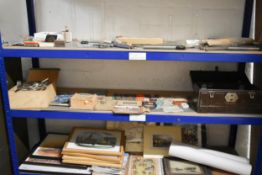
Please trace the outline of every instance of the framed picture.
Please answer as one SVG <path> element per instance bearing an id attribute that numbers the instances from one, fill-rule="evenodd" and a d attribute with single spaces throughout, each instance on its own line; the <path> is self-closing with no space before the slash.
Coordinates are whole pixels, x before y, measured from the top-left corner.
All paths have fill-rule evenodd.
<path id="1" fill-rule="evenodd" d="M 62 151 L 62 149 L 65 143 L 68 139 L 68 135 L 56 134 L 48 134 L 41 144 L 33 151 L 32 156 L 46 157 L 51 158 L 58 158 L 58 159 L 62 157 L 61 153 Z"/>
<path id="2" fill-rule="evenodd" d="M 176 141 L 177 142 L 181 142 L 182 140 L 182 136 L 181 127 L 177 126 L 145 126 L 144 129 L 144 157 L 151 158 L 152 158 L 156 157 L 161 158 L 168 155 L 169 146 L 170 146 L 172 142 Z"/>
<path id="3" fill-rule="evenodd" d="M 187 144 L 194 145 L 201 147 L 202 145 L 202 133 L 201 124 L 183 124 L 185 125 L 180 125 L 182 129 L 182 142 Z"/>
<path id="4" fill-rule="evenodd" d="M 164 171 L 166 175 L 211 175 L 210 171 L 209 171 L 204 167 L 198 164 L 184 160 L 176 158 L 163 158 L 163 165 Z"/>
<path id="5" fill-rule="evenodd" d="M 154 126 L 155 124 L 156 123 L 151 123 L 133 122 L 116 122 L 108 121 L 106 124 L 106 128 L 109 129 L 115 129 L 125 131 L 126 143 L 125 151 L 128 152 L 143 152 L 143 142 L 144 126 L 147 125 Z"/>
<path id="6" fill-rule="evenodd" d="M 101 130 L 97 129 L 75 128 L 72 133 L 69 140 L 65 145 L 62 152 L 86 153 L 101 155 L 107 155 L 118 156 L 123 155 L 124 151 L 123 142 L 123 132 L 119 131 Z"/>
<path id="7" fill-rule="evenodd" d="M 149 158 L 143 158 L 143 156 L 137 155 L 131 155 L 129 160 L 128 171 L 127 175 L 145 175 L 143 174 L 150 175 L 161 175 L 163 174 L 162 167 L 161 159 Z"/>

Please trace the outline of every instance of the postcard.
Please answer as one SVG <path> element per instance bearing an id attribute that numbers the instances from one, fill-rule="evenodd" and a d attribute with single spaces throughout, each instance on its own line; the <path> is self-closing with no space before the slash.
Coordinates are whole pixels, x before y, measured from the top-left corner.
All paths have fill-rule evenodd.
<path id="1" fill-rule="evenodd" d="M 176 158 L 164 158 L 163 161 L 163 165 L 165 174 L 168 175 L 211 175 L 210 171 L 208 169 L 201 165 L 195 163 L 180 159 Z"/>
<path id="2" fill-rule="evenodd" d="M 71 136 L 69 140 L 65 145 L 63 149 L 63 151 L 69 152 L 82 153 L 86 153 L 104 155 L 122 155 L 124 151 L 123 150 L 123 133 L 120 131 L 101 130 L 97 129 L 96 129 L 75 128 L 73 131 Z"/>
<path id="3" fill-rule="evenodd" d="M 36 149 L 32 154 L 34 156 L 46 157 L 61 158 L 61 152 L 63 147 L 65 143 L 68 139 L 68 135 L 56 134 L 48 134 L 47 136 L 40 145 Z"/>
<path id="4" fill-rule="evenodd" d="M 150 158 L 167 156 L 168 154 L 169 146 L 170 146 L 172 142 L 176 141 L 177 142 L 181 142 L 182 140 L 182 134 L 181 127 L 179 126 L 145 126 L 144 129 L 144 157 Z"/>
<path id="5" fill-rule="evenodd" d="M 161 159 L 145 158 L 142 157 L 144 156 L 135 155 L 131 155 L 129 160 L 128 171 L 128 175 L 161 175 L 163 174 L 162 167 L 162 163 Z"/>

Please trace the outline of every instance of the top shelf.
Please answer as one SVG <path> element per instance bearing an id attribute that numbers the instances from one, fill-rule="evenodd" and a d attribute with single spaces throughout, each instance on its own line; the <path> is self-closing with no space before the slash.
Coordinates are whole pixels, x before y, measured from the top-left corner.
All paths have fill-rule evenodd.
<path id="1" fill-rule="evenodd" d="M 112 48 L 108 49 L 86 48 L 55 48 L 23 47 L 19 47 L 7 46 L 0 49 L 0 55 L 3 57 L 22 57 L 45 58 L 54 58 L 77 59 L 90 59 L 113 60 L 137 60 L 160 61 L 181 61 L 204 62 L 253 62 L 262 63 L 262 51 L 204 51 L 196 49 L 189 49 L 181 51 L 177 50 L 172 51 L 170 50 L 152 50 L 130 49 L 126 49 Z"/>

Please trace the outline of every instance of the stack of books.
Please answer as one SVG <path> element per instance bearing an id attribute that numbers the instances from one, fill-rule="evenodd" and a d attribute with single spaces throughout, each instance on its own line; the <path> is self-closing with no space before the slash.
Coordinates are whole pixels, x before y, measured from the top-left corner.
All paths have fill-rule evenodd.
<path id="1" fill-rule="evenodd" d="M 19 167 L 20 172 L 25 173 L 29 173 L 50 174 L 68 174 L 72 175 L 72 174 L 76 175 L 81 174 L 91 174 L 91 168 L 90 166 L 80 165 L 64 164 L 62 161 L 62 156 L 61 152 L 64 145 L 68 138 L 68 135 L 58 134 L 48 134 L 44 140 L 30 153 L 24 161 Z"/>
<path id="2" fill-rule="evenodd" d="M 62 152 L 62 162 L 65 163 L 75 164 L 82 165 L 86 165 L 103 166 L 115 168 L 121 168 L 124 160 L 124 135 L 122 131 L 101 130 L 95 129 L 75 128 L 71 134 L 69 141 L 65 143 Z"/>

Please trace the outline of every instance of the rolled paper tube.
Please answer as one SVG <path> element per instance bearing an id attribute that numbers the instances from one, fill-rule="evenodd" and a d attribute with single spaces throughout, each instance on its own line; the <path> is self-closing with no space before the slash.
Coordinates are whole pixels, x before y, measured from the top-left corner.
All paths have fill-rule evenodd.
<path id="1" fill-rule="evenodd" d="M 237 159 L 233 156 L 234 158 L 230 157 L 233 155 L 227 154 L 229 155 L 225 156 L 226 153 L 219 154 L 219 152 L 215 150 L 215 153 L 210 150 L 211 151 L 205 151 L 201 150 L 201 148 L 189 146 L 178 144 L 172 144 L 170 147 L 169 151 L 169 155 L 190 161 L 209 166 L 233 173 L 244 175 L 250 175 L 251 173 L 252 167 L 249 163 L 245 162 L 244 162 L 242 158 Z"/>
<path id="2" fill-rule="evenodd" d="M 249 160 L 246 158 L 230 154 L 229 154 L 222 152 L 212 150 L 208 149 L 200 149 L 201 151 L 212 154 L 216 156 L 217 156 L 230 159 L 236 161 L 237 161 L 245 163 L 249 163 Z"/>

